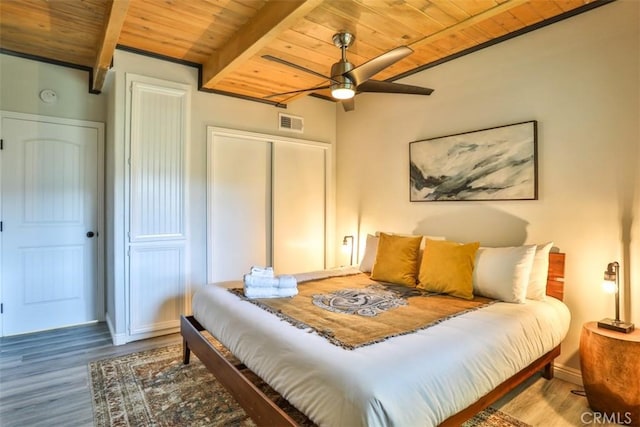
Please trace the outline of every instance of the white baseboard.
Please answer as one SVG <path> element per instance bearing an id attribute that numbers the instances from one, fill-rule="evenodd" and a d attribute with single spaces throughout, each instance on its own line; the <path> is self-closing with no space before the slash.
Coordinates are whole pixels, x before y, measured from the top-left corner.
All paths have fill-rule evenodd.
<path id="1" fill-rule="evenodd" d="M 582 380 L 581 371 L 577 369 L 568 367 L 561 365 L 556 364 L 554 367 L 554 377 L 577 385 L 582 386 L 583 384 Z"/>
<path id="2" fill-rule="evenodd" d="M 122 345 L 127 343 L 128 342 L 126 334 L 117 334 L 115 333 L 109 313 L 106 313 L 106 321 L 112 340 L 113 345 L 116 346 Z"/>
<path id="3" fill-rule="evenodd" d="M 180 326 L 175 326 L 175 327 L 158 330 L 148 330 L 140 332 L 130 334 L 128 337 L 129 342 L 134 341 L 146 339 L 165 335 L 179 333 L 180 331 Z"/>

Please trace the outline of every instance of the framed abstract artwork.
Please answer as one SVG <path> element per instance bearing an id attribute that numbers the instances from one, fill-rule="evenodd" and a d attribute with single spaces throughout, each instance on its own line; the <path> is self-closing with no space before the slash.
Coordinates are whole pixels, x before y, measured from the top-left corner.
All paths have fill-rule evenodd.
<path id="1" fill-rule="evenodd" d="M 537 178 L 537 120 L 518 123 L 469 132 L 411 142 L 409 146 L 410 156 L 410 201 L 454 201 L 477 200 L 534 200 L 538 199 Z"/>

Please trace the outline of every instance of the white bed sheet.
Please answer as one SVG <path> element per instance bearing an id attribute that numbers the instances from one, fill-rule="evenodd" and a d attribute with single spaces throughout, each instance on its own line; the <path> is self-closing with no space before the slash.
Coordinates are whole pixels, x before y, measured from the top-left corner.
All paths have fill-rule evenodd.
<path id="1" fill-rule="evenodd" d="M 560 300 L 549 297 L 544 301 L 527 300 L 526 304 L 495 303 L 485 308 L 464 314 L 423 330 L 352 350 L 342 349 L 307 329 L 298 329 L 255 305 L 234 295 L 224 288 L 242 287 L 242 282 L 226 282 L 207 286 L 197 291 L 192 304 L 194 317 L 248 367 L 266 381 L 290 402 L 320 426 L 434 426 L 470 405 L 505 380 L 559 344 L 566 337 L 571 316 L 568 309 Z M 350 270 L 343 270 L 337 274 L 348 274 Z"/>

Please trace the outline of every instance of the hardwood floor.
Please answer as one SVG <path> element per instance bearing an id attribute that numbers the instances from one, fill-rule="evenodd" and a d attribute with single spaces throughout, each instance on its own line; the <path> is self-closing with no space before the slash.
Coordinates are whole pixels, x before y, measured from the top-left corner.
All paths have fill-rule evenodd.
<path id="1" fill-rule="evenodd" d="M 120 346 L 113 346 L 106 323 L 94 324 L 10 337 L 0 338 L 0 427 L 71 426 L 93 426 L 93 411 L 88 373 L 88 362 L 101 359 L 181 342 L 181 338 L 178 334 L 135 342 Z"/>
<path id="2" fill-rule="evenodd" d="M 548 427 L 564 427 L 587 426 L 610 427 L 618 424 L 603 423 L 603 418 L 598 414 L 593 414 L 588 405 L 586 397 L 573 393 L 574 391 L 583 392 L 582 387 L 556 378 L 549 381 L 537 375 L 524 383 L 492 406 L 516 418 L 533 426 Z"/>
<path id="3" fill-rule="evenodd" d="M 87 364 L 91 361 L 168 345 L 181 342 L 181 337 L 177 334 L 130 343 L 122 346 L 113 346 L 106 324 L 95 324 L 11 337 L 0 338 L 0 425 L 4 427 L 43 426 L 93 426 L 93 414 Z M 533 426 L 555 427 L 593 425 L 607 425 L 595 423 L 584 397 L 572 393 L 578 386 L 556 379 L 549 381 L 536 376 L 493 406 Z"/>

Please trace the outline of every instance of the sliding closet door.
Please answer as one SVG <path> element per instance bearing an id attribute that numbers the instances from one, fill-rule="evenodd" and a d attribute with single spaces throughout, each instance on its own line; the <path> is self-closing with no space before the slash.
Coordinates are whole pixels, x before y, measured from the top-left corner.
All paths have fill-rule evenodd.
<path id="1" fill-rule="evenodd" d="M 274 269 L 280 274 L 288 274 L 325 269 L 325 252 L 326 172 L 325 148 L 313 145 L 290 143 L 279 143 L 274 146 L 273 167 L 273 249 L 274 253 L 273 262 Z"/>
<path id="2" fill-rule="evenodd" d="M 217 135 L 209 146 L 209 194 L 210 198 L 209 211 L 209 276 L 211 281 L 237 280 L 247 273 L 252 265 L 271 266 L 271 142 L 236 137 Z"/>
<path id="3" fill-rule="evenodd" d="M 229 129 L 211 127 L 208 132 L 208 277 L 210 282 L 242 279 L 252 265 L 273 266 L 276 274 L 289 274 L 325 268 L 326 206 L 327 193 L 326 186 L 330 145 Z"/>

